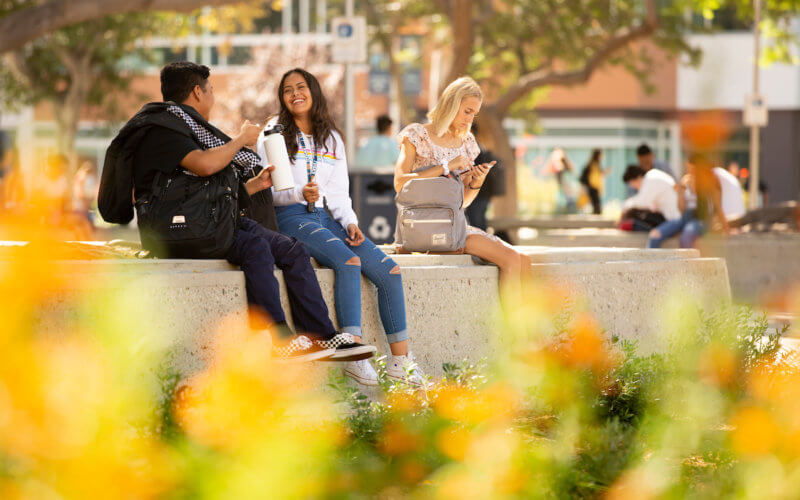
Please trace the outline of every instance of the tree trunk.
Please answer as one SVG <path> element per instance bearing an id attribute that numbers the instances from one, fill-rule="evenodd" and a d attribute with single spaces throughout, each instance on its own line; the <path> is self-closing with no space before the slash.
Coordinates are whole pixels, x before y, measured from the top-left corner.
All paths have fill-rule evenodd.
<path id="1" fill-rule="evenodd" d="M 62 99 L 53 102 L 56 128 L 56 146 L 58 153 L 65 155 L 68 159 L 69 169 L 67 175 L 70 180 L 78 167 L 78 157 L 76 147 L 76 142 L 81 113 L 87 100 L 91 83 L 90 62 L 88 57 L 72 57 L 62 54 L 62 59 L 70 72 L 70 79 L 67 90 Z"/>
<path id="2" fill-rule="evenodd" d="M 390 107 L 395 107 L 395 114 L 399 119 L 400 123 L 396 124 L 398 127 L 410 122 L 410 116 L 409 103 L 404 88 L 402 67 L 396 60 L 394 54 L 400 50 L 399 43 L 400 39 L 395 30 L 390 36 L 390 47 L 387 52 L 389 59 L 389 67 L 390 77 L 396 91 L 394 97 L 394 102 L 390 102 Z"/>
<path id="3" fill-rule="evenodd" d="M 451 31 L 453 35 L 452 58 L 451 64 L 446 78 L 440 82 L 439 94 L 450 83 L 459 77 L 467 74 L 470 59 L 473 53 L 474 21 L 472 7 L 472 0 L 451 0 L 449 17 L 451 25 Z"/>
<path id="4" fill-rule="evenodd" d="M 485 146 L 498 156 L 505 171 L 506 194 L 493 200 L 493 205 L 495 216 L 513 217 L 517 216 L 517 169 L 515 152 L 510 142 L 510 138 L 503 127 L 502 122 L 505 116 L 501 114 L 491 104 L 485 103 L 478 117 L 478 124 L 482 137 L 485 137 Z"/>

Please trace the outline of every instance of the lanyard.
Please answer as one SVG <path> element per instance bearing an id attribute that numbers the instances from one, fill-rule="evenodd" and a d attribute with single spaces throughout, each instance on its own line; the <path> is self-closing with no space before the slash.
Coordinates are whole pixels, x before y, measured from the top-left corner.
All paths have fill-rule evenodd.
<path id="1" fill-rule="evenodd" d="M 304 154 L 306 158 L 307 173 L 308 181 L 311 182 L 315 176 L 317 171 L 317 160 L 318 156 L 315 148 L 312 152 L 311 149 L 306 147 L 305 141 L 303 137 L 303 134 L 299 132 L 298 137 L 300 145 L 304 150 Z M 313 154 L 313 159 L 309 160 L 307 151 L 311 151 L 312 156 Z"/>

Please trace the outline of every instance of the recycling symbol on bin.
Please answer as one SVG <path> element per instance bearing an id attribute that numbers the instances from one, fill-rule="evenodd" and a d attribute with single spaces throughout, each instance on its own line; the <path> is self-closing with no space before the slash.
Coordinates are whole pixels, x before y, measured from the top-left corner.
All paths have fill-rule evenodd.
<path id="1" fill-rule="evenodd" d="M 377 216 L 372 219 L 370 226 L 368 228 L 368 233 L 371 239 L 379 240 L 388 238 L 391 233 L 391 227 L 389 223 L 388 219 L 382 216 Z"/>

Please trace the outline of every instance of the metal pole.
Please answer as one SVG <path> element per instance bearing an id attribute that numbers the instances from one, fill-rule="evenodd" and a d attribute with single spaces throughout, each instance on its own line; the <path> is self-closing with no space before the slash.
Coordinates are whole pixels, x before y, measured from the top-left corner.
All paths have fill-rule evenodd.
<path id="1" fill-rule="evenodd" d="M 355 107 L 354 70 L 352 64 L 348 63 L 345 66 L 345 131 L 346 153 L 349 158 L 355 159 Z M 354 0 L 346 0 L 345 16 L 350 17 L 354 16 Z"/>
<path id="2" fill-rule="evenodd" d="M 317 27 L 316 29 L 318 33 L 326 33 L 327 17 L 327 4 L 326 0 L 316 0 L 316 15 Z"/>
<path id="3" fill-rule="evenodd" d="M 299 5 L 299 31 L 302 35 L 309 32 L 310 18 L 310 9 L 309 0 L 300 0 Z"/>
<path id="4" fill-rule="evenodd" d="M 293 0 L 284 0 L 282 3 L 282 30 L 283 40 L 284 44 L 288 43 L 288 39 L 292 32 L 292 26 L 293 18 L 292 6 Z"/>
<path id="5" fill-rule="evenodd" d="M 758 126 L 752 126 L 750 133 L 750 150 L 749 205 L 750 210 L 757 209 L 759 205 L 758 199 L 760 176 L 760 167 L 759 163 L 760 155 L 760 139 Z M 760 24 L 761 4 L 760 0 L 754 0 L 754 50 L 753 73 L 753 93 L 758 95 L 759 89 L 759 68 L 760 46 Z"/>

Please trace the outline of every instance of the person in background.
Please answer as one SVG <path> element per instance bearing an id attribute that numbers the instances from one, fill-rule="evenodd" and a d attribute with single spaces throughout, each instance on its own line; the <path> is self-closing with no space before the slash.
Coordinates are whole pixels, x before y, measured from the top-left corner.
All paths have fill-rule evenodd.
<path id="1" fill-rule="evenodd" d="M 750 179 L 748 168 L 741 168 L 738 162 L 732 161 L 727 164 L 726 170 L 732 175 L 738 179 L 744 191 L 744 196 L 747 197 L 749 193 Z M 769 205 L 769 198 L 768 187 L 763 180 L 759 180 L 759 193 L 761 197 L 760 202 L 760 207 L 765 207 Z"/>
<path id="2" fill-rule="evenodd" d="M 505 182 L 504 173 L 501 166 L 499 158 L 488 149 L 484 147 L 483 138 L 476 123 L 472 123 L 472 131 L 476 138 L 480 151 L 475 160 L 475 164 L 487 164 L 495 161 L 495 164 L 489 172 L 481 188 L 473 201 L 465 210 L 469 224 L 486 232 L 487 226 L 486 213 L 492 197 L 505 195 Z"/>
<path id="3" fill-rule="evenodd" d="M 637 193 L 628 199 L 623 203 L 623 213 L 619 223 L 620 230 L 649 231 L 665 221 L 681 219 L 681 213 L 678 206 L 678 197 L 674 188 L 675 182 L 669 175 L 660 170 L 652 169 L 646 172 L 640 167 L 636 165 L 629 165 L 623 176 L 623 181 Z"/>
<path id="4" fill-rule="evenodd" d="M 666 221 L 650 231 L 646 248 L 660 248 L 665 240 L 680 233 L 679 243 L 681 248 L 690 248 L 694 247 L 696 240 L 706 232 L 715 218 L 718 222 L 719 228 L 724 234 L 728 232 L 727 219 L 724 214 L 722 195 L 723 190 L 719 178 L 713 170 L 707 166 L 706 160 L 700 155 L 695 154 L 690 157 L 686 164 L 686 173 L 680 183 L 675 183 L 675 191 L 678 196 L 678 204 L 682 214 L 679 219 Z"/>
<path id="5" fill-rule="evenodd" d="M 746 213 L 745 198 L 744 192 L 738 178 L 725 169 L 720 167 L 716 167 L 711 170 L 716 177 L 720 187 L 721 193 L 721 209 L 724 216 L 727 221 L 741 217 Z"/>
<path id="6" fill-rule="evenodd" d="M 604 186 L 604 177 L 609 170 L 604 170 L 601 165 L 602 151 L 599 149 L 594 149 L 592 153 L 589 161 L 582 171 L 580 178 L 580 182 L 586 189 L 592 204 L 594 214 L 602 214 L 602 209 L 601 199 Z"/>
<path id="7" fill-rule="evenodd" d="M 5 186 L 8 178 L 11 174 L 12 168 L 12 160 L 11 141 L 6 131 L 0 130 L 0 209 L 5 205 L 5 199 L 4 195 L 6 191 Z"/>
<path id="8" fill-rule="evenodd" d="M 653 151 L 645 142 L 637 148 L 636 152 L 638 164 L 646 173 L 652 169 L 660 170 L 664 172 L 674 179 L 675 179 L 675 175 L 667 162 L 656 159 Z"/>
<path id="9" fill-rule="evenodd" d="M 94 163 L 87 161 L 80 166 L 73 179 L 72 196 L 73 209 L 78 215 L 86 219 L 92 226 L 94 222 L 94 216 L 92 208 L 97 198 L 98 190 L 98 182 L 97 169 Z"/>
<path id="10" fill-rule="evenodd" d="M 574 172 L 575 168 L 563 148 L 557 147 L 552 152 L 547 162 L 546 166 L 547 170 L 553 173 L 556 178 L 559 191 L 563 194 L 566 204 L 566 211 L 569 213 L 574 212 L 576 202 L 565 177 L 567 172 Z"/>
<path id="11" fill-rule="evenodd" d="M 0 211 L 5 210 L 13 210 L 22 206 L 25 197 L 24 184 L 19 163 L 19 157 L 17 148 L 13 146 L 8 153 L 8 165 L 3 178 L 0 181 Z"/>
<path id="12" fill-rule="evenodd" d="M 358 150 L 354 164 L 359 167 L 380 167 L 393 166 L 399 154 L 396 142 L 392 136 L 393 132 L 392 128 L 393 122 L 389 116 L 385 115 L 380 115 L 376 121 L 376 126 L 378 134 L 372 137 Z"/>

